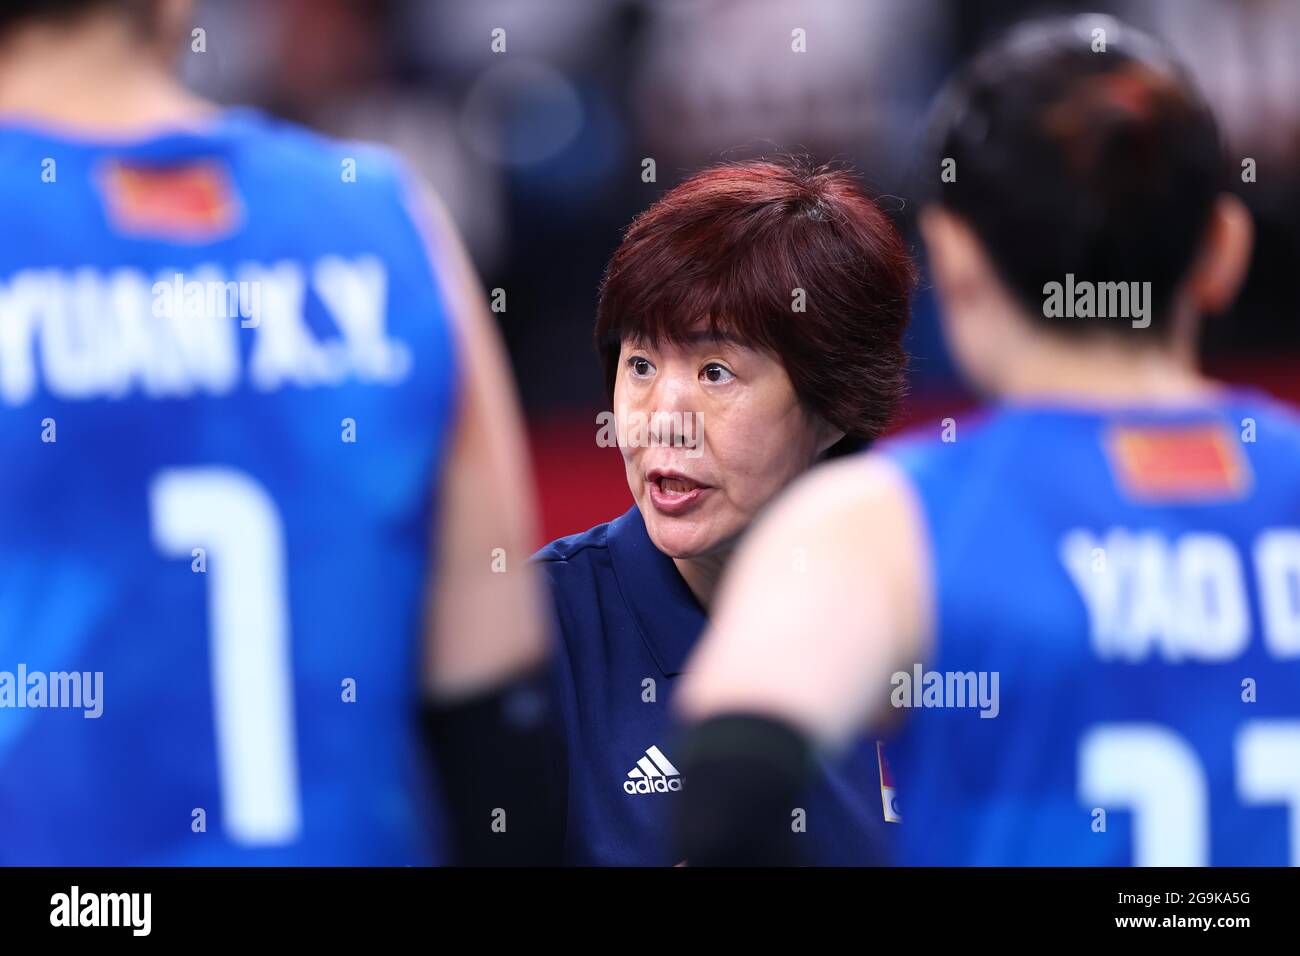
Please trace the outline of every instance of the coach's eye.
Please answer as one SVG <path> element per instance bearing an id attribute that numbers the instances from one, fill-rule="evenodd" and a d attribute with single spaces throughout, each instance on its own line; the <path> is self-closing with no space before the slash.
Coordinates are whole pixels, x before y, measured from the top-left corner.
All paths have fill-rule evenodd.
<path id="1" fill-rule="evenodd" d="M 735 378 L 734 374 L 724 366 L 718 363 L 710 363 L 702 369 L 701 374 L 702 380 L 710 384 L 724 384 Z"/>
<path id="2" fill-rule="evenodd" d="M 642 356 L 632 356 L 627 359 L 627 364 L 631 371 L 633 377 L 644 378 L 652 374 L 655 370 L 653 365 L 649 360 Z"/>

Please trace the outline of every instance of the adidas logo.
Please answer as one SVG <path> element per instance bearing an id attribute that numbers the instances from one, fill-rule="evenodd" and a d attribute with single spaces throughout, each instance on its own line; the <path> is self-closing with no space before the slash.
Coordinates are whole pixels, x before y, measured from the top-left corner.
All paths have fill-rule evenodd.
<path id="1" fill-rule="evenodd" d="M 680 791 L 682 787 L 682 781 L 680 773 L 657 746 L 651 746 L 637 762 L 636 766 L 627 775 L 629 779 L 623 782 L 623 788 L 627 794 L 641 794 L 675 792 Z"/>

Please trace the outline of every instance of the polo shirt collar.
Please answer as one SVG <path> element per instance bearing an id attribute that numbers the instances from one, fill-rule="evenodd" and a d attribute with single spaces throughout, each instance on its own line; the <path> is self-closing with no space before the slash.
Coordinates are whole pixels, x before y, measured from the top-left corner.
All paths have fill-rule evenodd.
<path id="1" fill-rule="evenodd" d="M 665 676 L 673 676 L 681 673 L 685 661 L 707 624 L 707 617 L 669 556 L 658 550 L 650 539 L 639 509 L 635 505 L 627 512 L 610 523 L 607 542 L 620 592 L 650 653 Z"/>

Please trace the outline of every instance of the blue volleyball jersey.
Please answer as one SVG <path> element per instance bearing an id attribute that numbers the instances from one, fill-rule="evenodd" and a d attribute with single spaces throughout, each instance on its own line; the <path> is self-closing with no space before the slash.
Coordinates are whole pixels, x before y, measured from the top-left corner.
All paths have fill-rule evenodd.
<path id="1" fill-rule="evenodd" d="M 405 175 L 388 152 L 334 141 L 241 109 L 220 114 L 201 129 L 129 141 L 96 141 L 25 127 L 0 127 L 0 492 L 0 864 L 391 864 L 437 862 L 442 842 L 416 732 L 422 621 L 438 477 L 447 449 L 456 379 L 452 333 L 427 249 L 407 208 Z"/>
<path id="2" fill-rule="evenodd" d="M 923 510 L 933 569 L 935 643 L 929 660 L 893 677 L 894 705 L 904 709 L 904 728 L 891 751 L 907 825 L 900 830 L 902 860 L 912 864 L 1033 865 L 1275 865 L 1300 863 L 1300 420 L 1288 410 L 1249 391 L 1228 390 L 1209 400 L 1175 410 L 1094 411 L 1008 403 L 991 409 L 978 424 L 958 418 L 955 433 L 904 436 L 883 446 L 912 482 Z"/>

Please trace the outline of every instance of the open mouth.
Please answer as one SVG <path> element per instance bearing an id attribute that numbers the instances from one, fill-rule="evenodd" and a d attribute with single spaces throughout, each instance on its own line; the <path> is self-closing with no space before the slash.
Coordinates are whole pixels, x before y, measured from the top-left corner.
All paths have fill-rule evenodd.
<path id="1" fill-rule="evenodd" d="M 697 483 L 688 479 L 673 477 L 661 477 L 657 483 L 660 490 L 666 494 L 684 494 L 702 486 Z"/>
<path id="2" fill-rule="evenodd" d="M 667 472 L 653 470 L 647 474 L 647 485 L 651 502 L 657 510 L 667 514 L 681 514 L 695 505 L 712 488 L 677 472 Z"/>

